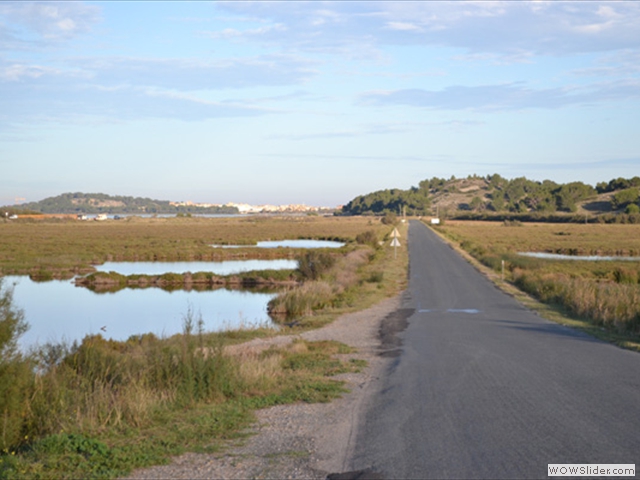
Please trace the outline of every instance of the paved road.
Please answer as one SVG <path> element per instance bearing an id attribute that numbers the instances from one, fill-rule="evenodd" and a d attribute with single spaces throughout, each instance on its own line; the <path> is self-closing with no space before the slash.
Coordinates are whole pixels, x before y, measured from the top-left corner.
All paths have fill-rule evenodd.
<path id="1" fill-rule="evenodd" d="M 372 398 L 357 436 L 350 470 L 372 469 L 387 478 L 547 478 L 547 463 L 634 463 L 640 468 L 640 354 L 617 348 L 570 329 L 543 320 L 497 289 L 421 223 L 412 222 L 409 233 L 410 279 L 404 309 L 413 309 L 407 329 L 399 335 L 404 343 L 400 355 L 393 360 L 379 390 Z"/>

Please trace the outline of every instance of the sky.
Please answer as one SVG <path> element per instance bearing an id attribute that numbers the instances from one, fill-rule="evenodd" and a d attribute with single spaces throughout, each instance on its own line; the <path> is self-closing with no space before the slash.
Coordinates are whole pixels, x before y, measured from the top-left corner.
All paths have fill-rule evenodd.
<path id="1" fill-rule="evenodd" d="M 640 174 L 640 1 L 556 1 L 365 1 L 243 2 L 18 2 L 0 1 L 0 205 L 39 200 L 67 192 L 101 193 L 148 197 L 163 200 L 221 203 L 340 205 L 361 194 L 388 188 L 410 188 L 426 178 L 499 174 L 507 178 L 595 183 Z"/>

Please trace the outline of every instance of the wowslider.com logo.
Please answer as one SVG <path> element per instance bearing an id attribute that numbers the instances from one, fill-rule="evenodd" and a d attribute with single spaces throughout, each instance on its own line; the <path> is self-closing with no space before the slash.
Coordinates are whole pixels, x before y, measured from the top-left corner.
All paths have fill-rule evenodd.
<path id="1" fill-rule="evenodd" d="M 635 476 L 635 464 L 548 464 L 548 476 L 611 476 Z"/>

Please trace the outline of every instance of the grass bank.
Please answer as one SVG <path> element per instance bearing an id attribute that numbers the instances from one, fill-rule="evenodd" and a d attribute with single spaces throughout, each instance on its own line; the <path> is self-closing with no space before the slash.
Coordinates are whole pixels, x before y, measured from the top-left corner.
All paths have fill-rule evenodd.
<path id="1" fill-rule="evenodd" d="M 389 245 L 392 226 L 379 238 L 372 230 L 359 237 L 359 241 L 344 252 L 310 251 L 299 257 L 300 276 L 304 280 L 302 284 L 284 292 L 269 302 L 270 313 L 277 321 L 301 328 L 317 328 L 333 320 L 337 315 L 365 308 L 404 289 L 407 281 L 408 252 L 405 243 L 396 252 Z M 405 225 L 397 227 L 405 238 L 407 229 Z"/>
<path id="2" fill-rule="evenodd" d="M 257 408 L 286 403 L 328 401 L 344 392 L 343 383 L 330 378 L 336 374 L 361 369 L 360 363 L 336 358 L 336 354 L 350 353 L 350 348 L 336 342 L 315 342 L 295 341 L 287 346 L 238 357 L 224 354 L 225 336 L 201 331 L 202 322 L 186 317 L 183 334 L 164 339 L 149 335 L 135 336 L 124 342 L 108 341 L 99 336 L 88 336 L 78 345 L 49 345 L 27 356 L 17 354 L 0 368 L 0 383 L 15 386 L 0 399 L 0 411 L 3 428 L 0 449 L 0 478 L 111 478 L 127 474 L 133 468 L 166 463 L 170 456 L 187 451 L 211 452 L 220 449 L 226 439 L 242 437 L 242 430 L 254 420 L 253 411 Z"/>
<path id="3" fill-rule="evenodd" d="M 536 309 L 549 319 L 581 329 L 595 336 L 628 348 L 640 350 L 640 262 L 628 261 L 608 261 L 552 260 L 524 257 L 516 252 L 543 252 L 576 255 L 637 255 L 637 240 L 640 230 L 639 225 L 562 225 L 509 223 L 493 224 L 470 222 L 448 222 L 436 230 L 469 254 L 490 270 L 490 277 L 532 308 Z M 527 298 L 515 292 L 516 288 L 534 298 Z M 543 303 L 537 305 L 533 299 Z"/>

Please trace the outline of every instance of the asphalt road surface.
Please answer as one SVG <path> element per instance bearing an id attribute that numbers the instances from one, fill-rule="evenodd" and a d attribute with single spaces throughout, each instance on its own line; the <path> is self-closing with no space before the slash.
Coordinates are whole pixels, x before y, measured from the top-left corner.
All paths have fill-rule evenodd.
<path id="1" fill-rule="evenodd" d="M 640 354 L 615 347 L 573 330 L 542 319 L 496 288 L 425 226 L 412 221 L 409 231 L 410 272 L 409 286 L 403 310 L 408 315 L 408 326 L 399 336 L 403 343 L 366 410 L 358 432 L 350 466 L 353 471 L 371 469 L 380 478 L 547 478 L 547 465 L 551 463 L 576 463 L 640 464 Z"/>

